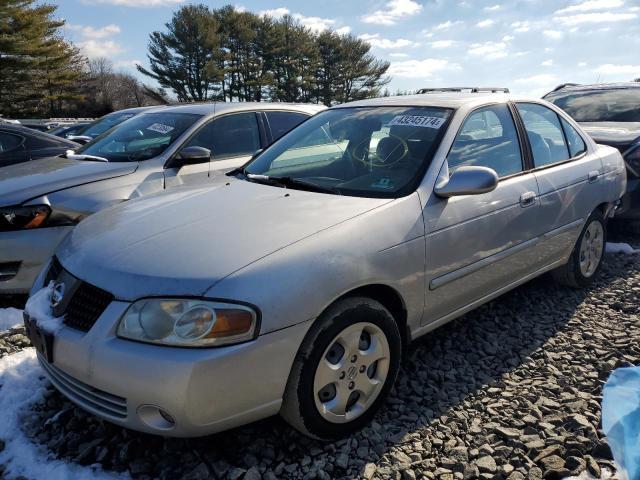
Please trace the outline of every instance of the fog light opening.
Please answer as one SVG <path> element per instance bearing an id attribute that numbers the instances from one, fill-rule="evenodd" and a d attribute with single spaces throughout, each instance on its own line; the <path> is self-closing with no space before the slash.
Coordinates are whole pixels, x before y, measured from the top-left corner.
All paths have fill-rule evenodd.
<path id="1" fill-rule="evenodd" d="M 174 417 L 167 411 L 155 405 L 142 405 L 136 410 L 141 421 L 148 426 L 154 429 L 167 431 L 174 428 L 176 423 Z"/>

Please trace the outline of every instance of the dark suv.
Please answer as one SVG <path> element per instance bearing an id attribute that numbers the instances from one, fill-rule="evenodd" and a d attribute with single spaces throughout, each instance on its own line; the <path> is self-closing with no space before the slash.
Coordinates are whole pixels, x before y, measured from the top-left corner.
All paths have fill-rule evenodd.
<path id="1" fill-rule="evenodd" d="M 577 121 L 592 137 L 598 143 L 613 146 L 621 152 L 626 162 L 628 179 L 627 191 L 615 216 L 640 221 L 640 82 L 587 85 L 562 84 L 542 98 L 551 102 L 563 109 Z"/>

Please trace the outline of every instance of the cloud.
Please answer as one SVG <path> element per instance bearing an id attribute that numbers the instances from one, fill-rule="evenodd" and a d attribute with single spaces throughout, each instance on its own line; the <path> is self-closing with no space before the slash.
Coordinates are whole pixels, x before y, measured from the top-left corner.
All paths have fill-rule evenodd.
<path id="1" fill-rule="evenodd" d="M 99 3 L 110 4 L 119 6 L 136 7 L 145 7 L 168 6 L 172 6 L 180 4 L 186 0 L 83 0 L 82 3 L 90 5 L 92 4 Z"/>
<path id="2" fill-rule="evenodd" d="M 494 21 L 490 19 L 484 19 L 486 20 L 479 21 L 476 25 L 477 27 L 482 28 L 486 28 L 492 26 L 494 23 Z"/>
<path id="3" fill-rule="evenodd" d="M 578 65 L 578 67 L 582 67 L 582 68 L 587 66 L 588 65 L 587 62 L 579 62 Z"/>
<path id="4" fill-rule="evenodd" d="M 478 56 L 482 56 L 487 59 L 497 59 L 502 58 L 507 56 L 507 42 L 485 42 L 483 43 L 477 43 L 471 44 L 469 51 L 470 54 Z"/>
<path id="5" fill-rule="evenodd" d="M 441 59 L 428 58 L 423 60 L 417 60 L 413 59 L 404 61 L 392 62 L 388 72 L 392 76 L 403 78 L 426 78 L 430 77 L 436 72 L 447 70 L 460 70 L 460 65 Z"/>
<path id="6" fill-rule="evenodd" d="M 640 65 L 626 65 L 604 64 L 595 69 L 595 72 L 601 74 L 608 74 L 612 75 L 619 74 L 633 76 L 640 75 Z"/>
<path id="7" fill-rule="evenodd" d="M 430 42 L 429 44 L 432 48 L 439 49 L 449 48 L 453 46 L 455 42 L 452 40 L 438 40 L 436 41 Z"/>
<path id="8" fill-rule="evenodd" d="M 141 61 L 136 59 L 133 59 L 129 60 L 123 60 L 115 61 L 114 63 L 114 67 L 117 68 L 128 68 L 135 69 L 136 65 L 142 65 Z"/>
<path id="9" fill-rule="evenodd" d="M 573 26 L 588 23 L 607 23 L 634 20 L 638 18 L 638 14 L 634 13 L 595 12 L 589 13 L 581 13 L 573 15 L 561 16 L 555 17 L 555 20 L 566 26 Z"/>
<path id="10" fill-rule="evenodd" d="M 562 39 L 563 36 L 563 32 L 556 30 L 546 30 L 542 33 L 544 33 L 544 35 L 551 39 L 556 40 Z"/>
<path id="11" fill-rule="evenodd" d="M 532 76 L 519 78 L 514 81 L 514 83 L 524 85 L 539 86 L 543 86 L 551 84 L 555 85 L 558 81 L 558 77 L 554 74 L 541 74 Z"/>
<path id="12" fill-rule="evenodd" d="M 263 16 L 267 16 L 275 18 L 281 18 L 286 15 L 290 14 L 290 10 L 289 9 L 284 7 L 279 8 L 263 10 L 258 12 L 258 15 Z"/>
<path id="13" fill-rule="evenodd" d="M 101 41 L 91 39 L 85 41 L 77 42 L 78 46 L 86 56 L 91 58 L 102 57 L 110 58 L 124 52 L 125 50 L 120 44 L 113 40 Z"/>
<path id="14" fill-rule="evenodd" d="M 544 61 L 540 64 L 542 65 L 540 66 L 549 67 L 553 66 L 553 60 L 551 59 Z"/>
<path id="15" fill-rule="evenodd" d="M 325 30 L 335 28 L 337 21 L 333 19 L 311 16 L 307 17 L 299 13 L 292 13 L 287 7 L 279 7 L 279 8 L 263 10 L 258 12 L 258 15 L 271 17 L 278 20 L 286 15 L 289 15 L 306 27 L 315 32 L 321 32 Z M 351 27 L 343 26 L 335 30 L 339 33 L 344 34 L 349 33 Z"/>
<path id="16" fill-rule="evenodd" d="M 78 31 L 84 38 L 89 39 L 100 39 L 105 38 L 119 33 L 122 31 L 118 25 L 112 24 L 99 28 L 95 28 L 91 26 L 85 26 L 79 25 L 67 24 L 66 28 L 73 31 Z"/>
<path id="17" fill-rule="evenodd" d="M 588 0 L 583 2 L 566 7 L 556 11 L 555 14 L 560 14 L 576 12 L 581 12 L 615 8 L 623 6 L 624 2 L 621 0 Z"/>
<path id="18" fill-rule="evenodd" d="M 519 21 L 512 23 L 511 26 L 512 27 L 514 32 L 517 33 L 523 33 L 527 32 L 531 29 L 531 25 L 530 22 L 526 21 Z"/>
<path id="19" fill-rule="evenodd" d="M 110 24 L 103 27 L 97 27 L 81 25 L 67 24 L 66 27 L 69 31 L 76 32 L 80 36 L 80 40 L 75 43 L 84 55 L 90 58 L 102 57 L 111 58 L 125 51 L 123 46 L 112 38 L 121 32 L 120 26 L 114 24 Z"/>
<path id="20" fill-rule="evenodd" d="M 390 58 L 391 57 L 400 58 L 405 58 L 409 57 L 409 55 L 405 53 L 389 53 Z"/>
<path id="21" fill-rule="evenodd" d="M 385 25 L 393 25 L 401 18 L 419 13 L 423 9 L 422 5 L 413 0 L 389 0 L 385 5 L 386 9 L 377 10 L 372 13 L 362 16 L 361 21 L 365 23 Z"/>
<path id="22" fill-rule="evenodd" d="M 484 10 L 487 11 L 495 11 L 500 10 L 501 6 L 498 4 L 494 4 L 496 5 L 488 6 L 484 7 Z"/>
<path id="23" fill-rule="evenodd" d="M 434 29 L 439 31 L 452 29 L 450 28 L 454 27 L 458 27 L 463 25 L 464 23 L 465 22 L 459 20 L 457 21 L 446 21 L 435 26 Z"/>
<path id="24" fill-rule="evenodd" d="M 406 47 L 412 47 L 418 44 L 409 40 L 400 38 L 401 39 L 392 40 L 384 38 L 381 38 L 379 34 L 364 34 L 359 36 L 359 38 L 367 42 L 371 45 L 378 48 L 383 49 L 394 49 Z"/>

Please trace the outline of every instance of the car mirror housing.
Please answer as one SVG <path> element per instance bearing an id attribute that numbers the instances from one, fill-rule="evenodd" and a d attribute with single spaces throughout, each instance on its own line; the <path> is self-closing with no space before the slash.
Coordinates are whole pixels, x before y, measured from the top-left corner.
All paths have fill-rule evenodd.
<path id="1" fill-rule="evenodd" d="M 208 163 L 211 157 L 211 150 L 198 146 L 191 146 L 182 148 L 166 166 L 166 168 L 179 168 L 185 165 Z"/>
<path id="2" fill-rule="evenodd" d="M 439 185 L 434 189 L 435 194 L 443 198 L 447 198 L 455 196 L 483 194 L 492 191 L 497 187 L 499 179 L 497 174 L 493 169 L 479 166 L 464 166 L 456 169 L 451 176 Z"/>

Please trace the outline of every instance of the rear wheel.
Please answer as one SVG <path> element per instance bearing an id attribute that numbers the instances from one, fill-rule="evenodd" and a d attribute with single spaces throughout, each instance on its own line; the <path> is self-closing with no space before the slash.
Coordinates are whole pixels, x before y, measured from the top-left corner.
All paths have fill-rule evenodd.
<path id="1" fill-rule="evenodd" d="M 601 267 L 605 248 L 607 235 L 606 224 L 603 214 L 599 210 L 595 210 L 589 217 L 567 263 L 553 272 L 554 278 L 561 283 L 573 287 L 583 287 L 591 284 L 599 271 Z"/>
<path id="2" fill-rule="evenodd" d="M 295 360 L 285 394 L 281 415 L 295 428 L 307 435 L 321 439 L 332 439 L 347 435 L 361 428 L 370 421 L 384 401 L 395 380 L 399 369 L 401 350 L 401 339 L 397 324 L 387 309 L 378 302 L 361 296 L 342 300 L 327 310 L 308 334 Z"/>

